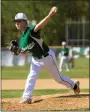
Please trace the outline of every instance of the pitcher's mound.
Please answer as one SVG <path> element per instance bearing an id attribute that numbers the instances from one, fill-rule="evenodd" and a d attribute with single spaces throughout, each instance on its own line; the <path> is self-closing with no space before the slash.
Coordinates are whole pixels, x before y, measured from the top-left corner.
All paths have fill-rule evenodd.
<path id="1" fill-rule="evenodd" d="M 17 110 L 15 111 L 20 110 L 89 110 L 89 98 L 90 94 L 81 93 L 80 95 L 75 95 L 63 94 L 63 95 L 61 94 L 51 95 L 37 96 L 33 96 L 33 99 L 32 104 L 19 104 L 19 100 L 20 100 L 19 98 L 3 99 L 2 100 L 2 110 Z"/>

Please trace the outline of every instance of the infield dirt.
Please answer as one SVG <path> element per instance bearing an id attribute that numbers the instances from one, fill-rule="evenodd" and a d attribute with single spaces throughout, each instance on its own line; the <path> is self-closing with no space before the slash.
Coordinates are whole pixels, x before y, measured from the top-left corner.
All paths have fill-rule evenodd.
<path id="1" fill-rule="evenodd" d="M 88 110 L 89 108 L 89 98 L 90 94 L 82 93 L 81 94 L 77 96 L 77 95 L 60 94 L 54 95 L 37 96 L 34 96 L 33 99 L 32 104 L 19 104 L 19 100 L 21 100 L 17 98 L 7 99 L 3 99 L 2 102 L 2 110 L 14 111 L 12 110 L 16 111 L 25 110 L 23 111 L 28 110 Z"/>
<path id="2" fill-rule="evenodd" d="M 31 111 L 29 110 L 84 110 L 82 111 L 87 110 L 89 110 L 90 105 L 89 104 L 90 94 L 88 93 L 80 93 L 79 95 L 75 95 L 71 92 L 63 94 L 48 95 L 36 96 L 34 96 L 32 98 L 32 104 L 19 104 L 19 100 L 21 99 L 17 98 L 10 98 L 2 99 L 2 104 L 1 102 L 2 106 L 1 104 L 2 110 L 14 111 L 12 110 L 16 111 L 25 110 L 23 111 L 27 110 Z M 81 84 L 80 84 L 82 89 L 88 88 L 89 90 L 89 79 L 87 78 L 88 79 L 83 80 L 85 79 L 80 80 Z M 51 90 L 53 86 L 51 84 L 48 84 L 47 88 L 48 87 L 51 85 Z M 45 84 L 43 81 L 45 80 L 42 80 L 43 83 L 42 85 Z M 59 89 L 61 88 L 62 90 L 62 86 L 60 86 Z M 7 88 L 9 89 L 11 88 L 8 88 L 7 86 L 6 90 Z M 58 84 L 57 87 L 55 88 L 58 88 Z M 2 83 L 5 84 L 5 83 L 6 82 Z M 48 82 L 50 83 L 50 81 Z M 53 83 L 55 84 L 55 82 Z M 57 85 L 53 85 L 55 86 Z M 38 87 L 37 85 L 36 87 Z M 46 79 L 45 81 L 46 82 Z M 40 83 L 41 85 L 41 82 Z M 39 88 L 40 90 L 40 87 Z"/>

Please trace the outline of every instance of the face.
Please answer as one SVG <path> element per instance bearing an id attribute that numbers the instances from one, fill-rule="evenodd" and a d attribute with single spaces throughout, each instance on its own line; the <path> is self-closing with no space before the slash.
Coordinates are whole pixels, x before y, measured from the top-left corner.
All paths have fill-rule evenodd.
<path id="1" fill-rule="evenodd" d="M 66 45 L 63 45 L 63 48 L 66 48 Z"/>
<path id="2" fill-rule="evenodd" d="M 24 30 L 26 25 L 26 21 L 21 20 L 17 20 L 16 22 L 15 20 L 15 25 L 18 31 L 19 30 Z"/>

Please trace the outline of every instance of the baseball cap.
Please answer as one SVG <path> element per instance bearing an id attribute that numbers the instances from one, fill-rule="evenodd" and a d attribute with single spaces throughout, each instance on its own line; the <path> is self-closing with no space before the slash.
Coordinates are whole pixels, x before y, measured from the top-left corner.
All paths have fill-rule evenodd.
<path id="1" fill-rule="evenodd" d="M 27 16 L 23 13 L 18 13 L 15 15 L 15 19 L 13 21 L 23 20 L 27 20 Z"/>
<path id="2" fill-rule="evenodd" d="M 66 41 L 65 43 L 63 40 L 62 45 L 66 45 Z"/>

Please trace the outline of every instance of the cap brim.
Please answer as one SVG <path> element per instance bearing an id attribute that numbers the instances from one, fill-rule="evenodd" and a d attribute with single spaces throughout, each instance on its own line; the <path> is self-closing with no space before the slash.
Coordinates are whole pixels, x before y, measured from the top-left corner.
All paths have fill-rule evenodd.
<path id="1" fill-rule="evenodd" d="M 12 22 L 15 22 L 17 20 L 12 20 Z"/>
<path id="2" fill-rule="evenodd" d="M 11 21 L 13 22 L 20 21 L 20 20 L 27 21 L 27 20 L 22 19 L 19 19 Z"/>

